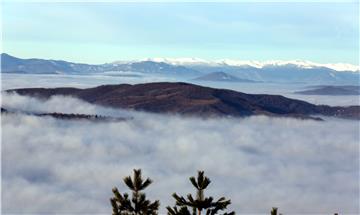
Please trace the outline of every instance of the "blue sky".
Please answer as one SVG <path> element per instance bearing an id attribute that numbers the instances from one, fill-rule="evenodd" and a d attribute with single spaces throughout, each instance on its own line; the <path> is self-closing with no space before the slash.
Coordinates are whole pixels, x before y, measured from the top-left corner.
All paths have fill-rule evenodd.
<path id="1" fill-rule="evenodd" d="M 2 4 L 2 51 L 25 59 L 30 57 L 60 59 L 78 62 L 95 63 L 111 62 L 115 60 L 126 60 L 150 57 L 194 57 L 203 58 L 208 60 L 225 58 L 247 60 L 309 60 L 321 63 L 346 63 L 359 64 L 359 3 L 219 3 L 81 3 L 13 3 L 7 2 Z"/>

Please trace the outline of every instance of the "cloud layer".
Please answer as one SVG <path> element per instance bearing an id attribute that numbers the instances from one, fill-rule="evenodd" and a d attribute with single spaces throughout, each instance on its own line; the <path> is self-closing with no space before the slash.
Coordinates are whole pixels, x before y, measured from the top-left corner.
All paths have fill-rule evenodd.
<path id="1" fill-rule="evenodd" d="M 18 88 L 47 87 L 71 87 L 84 88 L 93 87 L 106 84 L 119 84 L 124 83 L 133 84 L 153 82 L 161 82 L 168 81 L 172 82 L 176 81 L 189 82 L 190 80 L 170 78 L 168 77 L 154 76 L 132 77 L 127 77 L 103 75 L 90 75 L 86 76 L 78 75 L 41 75 L 9 74 L 1 74 L 2 78 L 1 86 L 2 90 Z M 308 85 L 304 84 L 287 84 L 265 83 L 258 84 L 248 83 L 239 83 L 205 82 L 198 82 L 194 84 L 199 84 L 211 87 L 229 89 L 252 94 L 271 94 L 282 95 L 291 98 L 303 100 L 315 104 L 320 104 L 344 106 L 355 105 L 360 105 L 359 96 L 336 96 L 314 95 L 304 95 L 294 94 L 293 92 L 305 90 Z"/>
<path id="2" fill-rule="evenodd" d="M 359 124 L 353 121 L 329 119 L 325 122 L 289 119 L 275 119 L 264 117 L 254 117 L 243 119 L 210 119 L 184 118 L 177 116 L 165 116 L 108 109 L 87 104 L 73 98 L 55 97 L 48 101 L 43 101 L 15 95 L 3 95 L 3 106 L 9 108 L 42 111 L 73 112 L 119 116 L 125 114 L 133 116 L 134 120 L 112 123 L 94 123 L 86 121 L 64 121 L 51 118 L 9 114 L 2 116 L 2 205 L 3 213 L 112 213 L 108 199 L 112 196 L 111 188 L 117 185 L 122 192 L 127 191 L 121 179 L 131 173 L 133 168 L 142 168 L 145 175 L 155 180 L 148 190 L 148 197 L 161 200 L 161 212 L 165 212 L 165 206 L 175 204 L 170 194 L 177 192 L 184 195 L 193 191 L 188 177 L 196 174 L 196 170 L 203 170 L 213 180 L 207 194 L 231 198 L 233 203 L 231 207 L 239 213 L 267 213 L 271 207 L 278 206 L 285 213 L 359 213 Z"/>

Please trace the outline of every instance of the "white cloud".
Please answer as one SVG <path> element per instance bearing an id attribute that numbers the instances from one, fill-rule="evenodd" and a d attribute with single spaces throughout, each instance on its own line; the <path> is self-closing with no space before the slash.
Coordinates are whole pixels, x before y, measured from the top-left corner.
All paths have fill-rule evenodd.
<path id="1" fill-rule="evenodd" d="M 62 121 L 51 118 L 20 115 L 2 115 L 2 209 L 4 213 L 111 213 L 111 207 L 108 200 L 112 195 L 111 188 L 117 185 L 122 192 L 126 190 L 121 180 L 125 176 L 131 174 L 133 168 L 142 168 L 145 175 L 154 179 L 154 184 L 149 187 L 148 196 L 153 199 L 160 199 L 163 213 L 165 206 L 174 204 L 171 194 L 175 191 L 183 195 L 193 191 L 187 177 L 195 174 L 197 170 L 203 169 L 212 180 L 208 194 L 231 198 L 233 203 L 231 207 L 239 213 L 267 213 L 272 206 L 278 206 L 283 213 L 359 213 L 359 124 L 355 121 L 329 119 L 323 122 L 289 119 L 276 119 L 264 117 L 254 117 L 243 119 L 210 119 L 184 118 L 177 116 L 165 116 L 142 113 L 112 110 L 87 104 L 72 98 L 57 97 L 45 102 L 18 96 L 7 95 L 3 100 L 3 105 L 14 108 L 29 108 L 33 110 L 46 111 L 54 110 L 66 112 L 70 111 L 112 115 L 129 114 L 134 116 L 134 120 L 112 123 L 93 123 L 85 121 Z"/>

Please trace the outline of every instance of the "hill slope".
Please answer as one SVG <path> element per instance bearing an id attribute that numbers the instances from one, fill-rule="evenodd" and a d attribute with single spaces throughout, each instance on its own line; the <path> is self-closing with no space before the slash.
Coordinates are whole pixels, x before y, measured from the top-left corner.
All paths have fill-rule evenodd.
<path id="1" fill-rule="evenodd" d="M 88 102 L 109 107 L 131 109 L 159 113 L 171 113 L 201 116 L 233 116 L 238 117 L 255 115 L 284 116 L 304 118 L 308 118 L 312 115 L 319 115 L 340 117 L 345 118 L 360 119 L 360 106 L 342 107 L 333 107 L 322 105 L 315 105 L 303 101 L 291 99 L 282 96 L 261 94 L 247 94 L 230 90 L 217 89 L 185 83 L 173 83 L 163 82 L 161 83 L 152 83 L 131 85 L 127 84 L 115 85 L 106 85 L 93 88 L 84 89 L 70 88 L 54 88 L 50 89 L 40 88 L 30 88 L 10 90 L 6 92 L 15 92 L 21 95 L 33 96 L 43 98 L 48 98 L 55 95 L 73 96 Z"/>

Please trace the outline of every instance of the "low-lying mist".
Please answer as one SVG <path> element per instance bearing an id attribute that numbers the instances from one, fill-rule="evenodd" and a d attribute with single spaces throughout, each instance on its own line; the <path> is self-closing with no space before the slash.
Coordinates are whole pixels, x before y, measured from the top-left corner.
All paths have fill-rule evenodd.
<path id="1" fill-rule="evenodd" d="M 62 87 L 88 88 L 106 84 L 120 84 L 124 83 L 129 84 L 134 84 L 154 82 L 187 82 L 210 87 L 228 89 L 251 94 L 263 94 L 282 95 L 291 98 L 305 101 L 316 104 L 323 104 L 333 106 L 341 106 L 360 105 L 359 95 L 344 95 L 340 96 L 322 95 L 307 95 L 293 94 L 297 91 L 303 91 L 313 84 L 309 83 L 259 83 L 215 82 L 200 82 L 189 79 L 170 77 L 166 77 L 153 74 L 154 75 L 145 75 L 141 77 L 110 76 L 105 74 L 83 75 L 71 75 L 61 74 L 53 75 L 49 74 L 45 75 L 25 74 L 10 74 L 4 73 L 0 75 L 2 80 L 1 85 L 2 90 L 21 88 L 43 87 L 47 88 Z"/>
<path id="2" fill-rule="evenodd" d="M 212 180 L 207 194 L 217 197 L 224 196 L 232 200 L 231 208 L 238 213 L 267 213 L 273 207 L 279 207 L 282 213 L 359 213 L 359 121 L 328 119 L 324 122 L 286 118 L 271 118 L 260 116 L 241 119 L 228 118 L 204 119 L 152 114 L 121 110 L 115 110 L 88 104 L 74 98 L 54 97 L 47 101 L 43 101 L 13 94 L 2 94 L 2 106 L 6 108 L 27 111 L 96 114 L 111 116 L 132 116 L 133 119 L 121 122 L 97 123 L 83 120 L 75 121 L 60 120 L 49 117 L 41 117 L 19 114 L 3 114 L 1 119 L 2 129 L 2 213 L 112 213 L 109 199 L 112 195 L 111 188 L 116 185 L 121 192 L 128 192 L 122 181 L 123 177 L 132 174 L 132 168 L 142 168 L 144 176 L 152 178 L 154 182 L 146 191 L 151 200 L 161 200 L 161 212 L 165 214 L 165 206 L 174 204 L 171 194 L 175 192 L 184 195 L 193 191 L 188 177 L 196 174 L 196 170 L 204 170 L 206 175 Z"/>

